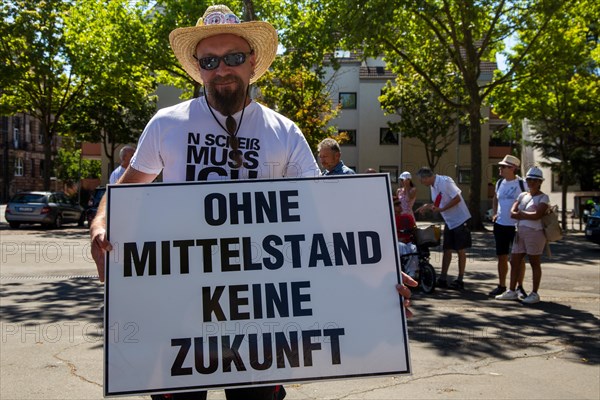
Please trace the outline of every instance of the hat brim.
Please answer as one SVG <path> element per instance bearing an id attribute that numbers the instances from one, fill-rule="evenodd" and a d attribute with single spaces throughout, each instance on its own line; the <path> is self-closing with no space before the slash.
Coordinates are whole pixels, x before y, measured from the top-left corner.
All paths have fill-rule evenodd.
<path id="1" fill-rule="evenodd" d="M 506 166 L 516 167 L 520 167 L 518 165 L 509 163 L 504 161 L 501 161 L 497 164 L 501 165 Z"/>
<path id="2" fill-rule="evenodd" d="M 270 23 L 259 21 L 251 21 L 238 24 L 224 24 L 177 28 L 170 33 L 169 38 L 171 46 L 176 57 L 184 69 L 193 79 L 202 84 L 203 83 L 197 61 L 193 56 L 200 41 L 209 37 L 224 34 L 232 34 L 241 37 L 247 41 L 250 47 L 254 52 L 256 59 L 254 73 L 249 82 L 254 83 L 268 70 L 276 55 L 278 44 L 277 32 Z"/>

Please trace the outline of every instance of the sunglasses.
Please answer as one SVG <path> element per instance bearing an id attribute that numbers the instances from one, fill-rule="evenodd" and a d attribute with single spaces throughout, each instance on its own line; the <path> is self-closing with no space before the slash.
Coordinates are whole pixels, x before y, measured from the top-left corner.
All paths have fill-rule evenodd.
<path id="1" fill-rule="evenodd" d="M 247 56 L 253 54 L 253 50 L 247 53 L 243 52 L 230 53 L 220 57 L 214 56 L 198 58 L 194 55 L 193 56 L 198 62 L 201 69 L 208 70 L 213 70 L 219 67 L 221 59 L 227 66 L 235 67 L 245 63 Z"/>

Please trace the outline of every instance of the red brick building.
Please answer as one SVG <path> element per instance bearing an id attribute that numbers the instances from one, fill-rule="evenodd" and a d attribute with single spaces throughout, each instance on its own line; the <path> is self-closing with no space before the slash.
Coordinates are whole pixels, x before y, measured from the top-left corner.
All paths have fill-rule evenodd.
<path id="1" fill-rule="evenodd" d="M 45 164 L 44 155 L 44 138 L 41 133 L 39 121 L 24 112 L 11 116 L 0 116 L 0 202 L 6 202 L 11 196 L 20 191 L 29 190 L 42 190 L 44 169 L 50 167 Z M 54 158 L 61 143 L 61 137 L 53 137 L 52 142 L 52 153 Z M 50 190 L 62 190 L 62 182 L 53 179 L 51 184 Z"/>

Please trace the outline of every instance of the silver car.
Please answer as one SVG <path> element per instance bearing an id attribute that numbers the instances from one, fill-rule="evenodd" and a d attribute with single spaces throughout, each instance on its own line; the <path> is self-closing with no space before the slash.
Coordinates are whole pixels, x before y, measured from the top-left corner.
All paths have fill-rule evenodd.
<path id="1" fill-rule="evenodd" d="M 62 192 L 53 192 L 33 191 L 31 192 L 22 192 L 17 194 L 11 198 L 7 205 L 5 213 L 5 217 L 11 228 L 15 229 L 19 228 L 21 224 L 41 224 L 46 227 L 60 228 L 65 223 L 76 223 L 80 226 L 83 226 L 85 216 L 83 212 L 83 208 L 75 202 L 71 200 Z"/>

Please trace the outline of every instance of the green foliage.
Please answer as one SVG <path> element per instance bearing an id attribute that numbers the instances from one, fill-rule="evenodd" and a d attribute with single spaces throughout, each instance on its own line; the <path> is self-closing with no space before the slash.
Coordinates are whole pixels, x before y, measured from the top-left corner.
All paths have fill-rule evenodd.
<path id="1" fill-rule="evenodd" d="M 297 124 L 304 134 L 311 148 L 316 151 L 317 144 L 323 139 L 336 133 L 335 127 L 327 127 L 328 122 L 337 115 L 338 111 L 333 105 L 325 84 L 315 72 L 301 67 L 292 68 L 292 58 L 288 56 L 281 56 L 276 59 L 270 71 L 259 81 L 261 96 L 258 100 L 289 118 Z"/>
<path id="2" fill-rule="evenodd" d="M 71 55 L 65 41 L 63 29 L 72 2 L 61 0 L 47 0 L 42 2 L 21 1 L 3 2 L 1 10 L 2 18 L 1 32 L 2 38 L 0 50 L 3 61 L 0 71 L 2 78 L 2 95 L 0 99 L 0 112 L 10 115 L 19 112 L 29 113 L 39 120 L 44 141 L 45 165 L 51 165 L 52 151 L 52 138 L 59 133 L 61 120 L 72 104 L 82 96 L 82 90 L 86 82 L 84 78 L 75 75 L 71 66 Z M 49 189 L 51 172 L 47 167 L 44 171 L 44 188 Z"/>
<path id="3" fill-rule="evenodd" d="M 81 149 L 60 148 L 55 159 L 55 171 L 57 178 L 69 185 L 77 183 L 80 179 L 91 178 L 99 178 L 101 174 L 101 162 L 96 160 L 81 159 Z"/>
<path id="4" fill-rule="evenodd" d="M 156 108 L 154 92 L 156 88 L 156 78 L 146 62 L 148 35 L 145 8 L 125 0 L 101 2 L 94 0 L 78 0 L 71 12 L 65 26 L 65 39 L 72 55 L 74 71 L 90 80 L 84 91 L 85 96 L 73 106 L 70 113 L 65 120 L 64 134 L 77 137 L 80 141 L 101 142 L 109 158 L 113 163 L 115 149 L 119 144 L 135 142 Z"/>
<path id="5" fill-rule="evenodd" d="M 595 181 L 590 171 L 600 171 L 600 161 L 597 156 L 600 146 L 600 91 L 598 39 L 598 27 L 597 22 L 600 18 L 600 6 L 593 0 L 567 3 L 557 16 L 549 24 L 549 29 L 537 39 L 540 45 L 527 51 L 527 44 L 533 40 L 532 32 L 524 31 L 519 35 L 520 42 L 509 59 L 512 66 L 520 58 L 522 68 L 515 68 L 512 77 L 514 84 L 497 90 L 493 95 L 497 110 L 505 117 L 517 121 L 527 118 L 532 121 L 536 129 L 532 145 L 540 149 L 544 156 L 558 158 L 561 162 L 552 166 L 561 176 L 564 186 L 579 181 L 583 190 L 591 190 L 600 188 L 600 182 Z"/>
<path id="6" fill-rule="evenodd" d="M 400 133 L 404 137 L 416 138 L 422 143 L 429 167 L 434 170 L 441 157 L 453 142 L 456 136 L 458 123 L 455 109 L 444 102 L 430 90 L 424 79 L 417 74 L 411 75 L 399 75 L 394 86 L 389 82 L 385 86 L 379 99 L 384 110 L 388 114 L 397 114 L 401 117 L 398 123 L 389 123 L 390 129 Z"/>
<path id="7" fill-rule="evenodd" d="M 473 227 L 478 228 L 482 227 L 480 214 L 482 181 L 481 128 L 481 109 L 493 88 L 506 83 L 510 76 L 483 77 L 482 67 L 484 61 L 494 60 L 495 54 L 503 49 L 503 39 L 523 30 L 532 32 L 534 39 L 529 45 L 536 45 L 537 34 L 545 30 L 554 13 L 564 2 L 560 0 L 523 0 L 517 1 L 493 0 L 467 1 L 425 0 L 414 1 L 400 0 L 323 0 L 319 5 L 321 12 L 318 17 L 326 19 L 322 24 L 313 24 L 311 28 L 320 30 L 312 33 L 315 38 L 335 38 L 339 39 L 338 45 L 346 49 L 361 49 L 367 57 L 384 55 L 390 69 L 400 75 L 417 73 L 428 85 L 430 90 L 448 104 L 468 114 L 471 143 L 471 161 L 472 177 L 468 203 L 473 216 Z M 447 74 L 453 74 L 459 78 L 461 89 L 458 96 L 447 90 L 445 81 L 435 79 Z M 325 46 L 329 47 L 331 42 L 326 39 Z"/>

